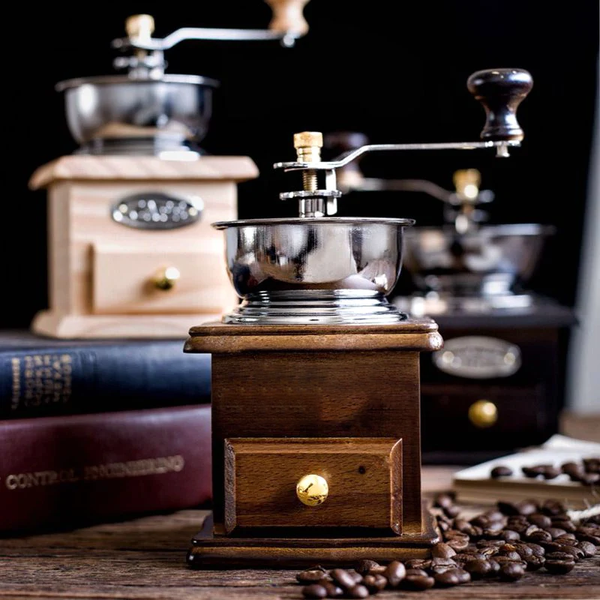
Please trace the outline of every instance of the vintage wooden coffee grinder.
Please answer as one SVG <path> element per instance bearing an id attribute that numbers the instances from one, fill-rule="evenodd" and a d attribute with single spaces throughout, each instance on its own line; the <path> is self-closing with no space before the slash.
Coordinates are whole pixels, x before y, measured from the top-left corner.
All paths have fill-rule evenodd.
<path id="1" fill-rule="evenodd" d="M 504 157 L 511 146 L 518 146 L 523 135 L 515 116 L 515 108 L 531 86 L 528 72 L 502 69 L 475 73 L 470 88 L 486 107 L 489 117 L 480 143 L 366 145 L 329 163 L 320 161 L 321 133 L 306 132 L 294 135 L 297 162 L 278 163 L 274 167 L 303 173 L 304 190 L 284 193 L 280 198 L 299 201 L 298 218 L 247 220 L 214 223 L 225 234 L 227 266 L 232 283 L 243 300 L 239 307 L 220 321 L 192 328 L 185 351 L 212 353 L 213 514 L 194 541 L 187 560 L 192 567 L 280 566 L 293 567 L 311 564 L 351 564 L 362 558 L 381 560 L 423 556 L 438 539 L 432 518 L 421 501 L 419 352 L 439 350 L 443 343 L 433 319 L 411 319 L 384 299 L 393 288 L 401 268 L 403 229 L 413 223 L 406 219 L 333 217 L 337 210 L 336 170 L 368 151 L 494 148 Z"/>
<path id="2" fill-rule="evenodd" d="M 278 41 L 288 47 L 309 29 L 301 11 L 308 0 L 266 0 L 275 12 L 269 30 L 242 29 L 182 28 L 162 39 L 152 37 L 155 23 L 150 15 L 136 15 L 126 20 L 127 37 L 113 41 L 113 46 L 122 52 L 113 62 L 116 69 L 125 69 L 127 74 L 75 79 L 63 82 L 56 87 L 65 94 L 67 120 L 73 136 L 81 145 L 76 154 L 60 158 L 40 168 L 30 181 L 32 189 L 47 188 L 49 197 L 49 309 L 38 314 L 31 326 L 35 332 L 56 337 L 185 337 L 190 321 L 215 318 L 236 302 L 225 273 L 219 266 L 223 243 L 221 235 L 210 227 L 211 221 L 237 218 L 236 184 L 259 175 L 251 158 L 242 156 L 208 156 L 198 145 L 207 132 L 211 115 L 213 90 L 219 83 L 203 76 L 166 74 L 165 51 L 186 40 L 253 41 Z"/>

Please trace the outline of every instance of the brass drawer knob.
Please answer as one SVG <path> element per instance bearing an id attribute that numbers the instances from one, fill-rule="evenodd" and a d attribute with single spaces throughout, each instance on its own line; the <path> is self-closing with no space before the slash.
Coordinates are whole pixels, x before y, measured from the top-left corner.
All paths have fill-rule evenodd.
<path id="1" fill-rule="evenodd" d="M 162 291 L 167 291 L 172 289 L 180 278 L 180 271 L 175 267 L 169 267 L 163 268 L 158 271 L 153 279 L 153 283 L 155 288 Z"/>
<path id="2" fill-rule="evenodd" d="M 329 490 L 327 481 L 321 476 L 314 474 L 310 474 L 301 478 L 296 485 L 296 493 L 299 500 L 307 506 L 316 506 L 322 504 L 328 497 Z"/>
<path id="3" fill-rule="evenodd" d="M 468 412 L 468 417 L 472 424 L 479 428 L 487 428 L 492 426 L 498 421 L 498 410 L 496 405 L 490 401 L 482 399 L 477 401 L 470 406 Z"/>

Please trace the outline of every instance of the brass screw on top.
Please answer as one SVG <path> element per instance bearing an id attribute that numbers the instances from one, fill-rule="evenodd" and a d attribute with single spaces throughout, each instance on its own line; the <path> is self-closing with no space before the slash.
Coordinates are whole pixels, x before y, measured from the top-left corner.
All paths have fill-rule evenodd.
<path id="1" fill-rule="evenodd" d="M 454 173 L 453 179 L 457 193 L 457 195 L 466 200 L 475 200 L 479 194 L 479 188 L 481 181 L 481 173 L 476 169 L 466 169 L 464 170 L 459 170 Z"/>
<path id="2" fill-rule="evenodd" d="M 323 136 L 321 132 L 302 132 L 294 134 L 294 147 L 297 151 L 297 158 L 299 162 L 321 162 L 321 149 L 323 146 Z M 314 191 L 318 189 L 317 171 L 313 170 L 308 170 L 303 172 L 303 185 L 305 191 Z"/>

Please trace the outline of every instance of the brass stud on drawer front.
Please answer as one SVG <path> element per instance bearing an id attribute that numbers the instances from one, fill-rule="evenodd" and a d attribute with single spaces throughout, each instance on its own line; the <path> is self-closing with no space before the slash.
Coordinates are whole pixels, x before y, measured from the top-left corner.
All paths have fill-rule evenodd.
<path id="1" fill-rule="evenodd" d="M 323 503 L 328 498 L 329 489 L 327 481 L 321 476 L 314 474 L 310 474 L 301 478 L 296 485 L 296 493 L 299 500 L 307 506 L 317 506 Z"/>
<path id="2" fill-rule="evenodd" d="M 495 425 L 498 419 L 498 410 L 496 405 L 490 401 L 482 399 L 477 401 L 470 406 L 468 412 L 468 417 L 472 424 L 479 428 L 487 428 Z"/>
<path id="3" fill-rule="evenodd" d="M 175 267 L 172 266 L 159 269 L 152 280 L 155 288 L 162 291 L 168 291 L 172 289 L 180 278 L 180 271 Z"/>

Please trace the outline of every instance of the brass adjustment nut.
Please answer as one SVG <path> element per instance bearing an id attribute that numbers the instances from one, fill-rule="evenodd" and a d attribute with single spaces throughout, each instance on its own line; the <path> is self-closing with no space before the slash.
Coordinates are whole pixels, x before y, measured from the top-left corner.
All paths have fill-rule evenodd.
<path id="1" fill-rule="evenodd" d="M 481 173 L 476 169 L 467 169 L 463 170 L 459 170 L 454 173 L 453 180 L 456 190 L 458 196 L 467 200 L 473 200 L 477 198 L 479 194 L 479 189 L 481 182 Z"/>
<path id="2" fill-rule="evenodd" d="M 175 267 L 171 266 L 158 270 L 154 277 L 153 282 L 154 286 L 157 290 L 168 291 L 174 287 L 181 276 L 180 271 Z"/>
<path id="3" fill-rule="evenodd" d="M 126 32 L 129 38 L 142 40 L 146 41 L 151 39 L 152 34 L 155 29 L 155 24 L 154 19 L 151 15 L 143 14 L 139 14 L 137 15 L 133 15 L 127 18 L 125 25 Z"/>
<path id="4" fill-rule="evenodd" d="M 321 149 L 323 146 L 323 136 L 321 132 L 301 132 L 294 134 L 293 139 L 298 161 L 308 163 L 321 161 Z M 318 189 L 318 181 L 316 171 L 312 170 L 308 170 L 302 172 L 304 191 L 314 191 Z"/>
<path id="5" fill-rule="evenodd" d="M 497 407 L 493 402 L 483 399 L 475 402 L 469 407 L 468 414 L 469 419 L 473 425 L 479 428 L 488 428 L 496 424 L 498 417 L 498 411 Z"/>
<path id="6" fill-rule="evenodd" d="M 329 488 L 327 481 L 321 476 L 314 474 L 310 474 L 301 478 L 296 485 L 296 493 L 299 500 L 307 506 L 313 507 L 321 504 L 328 498 Z"/>

